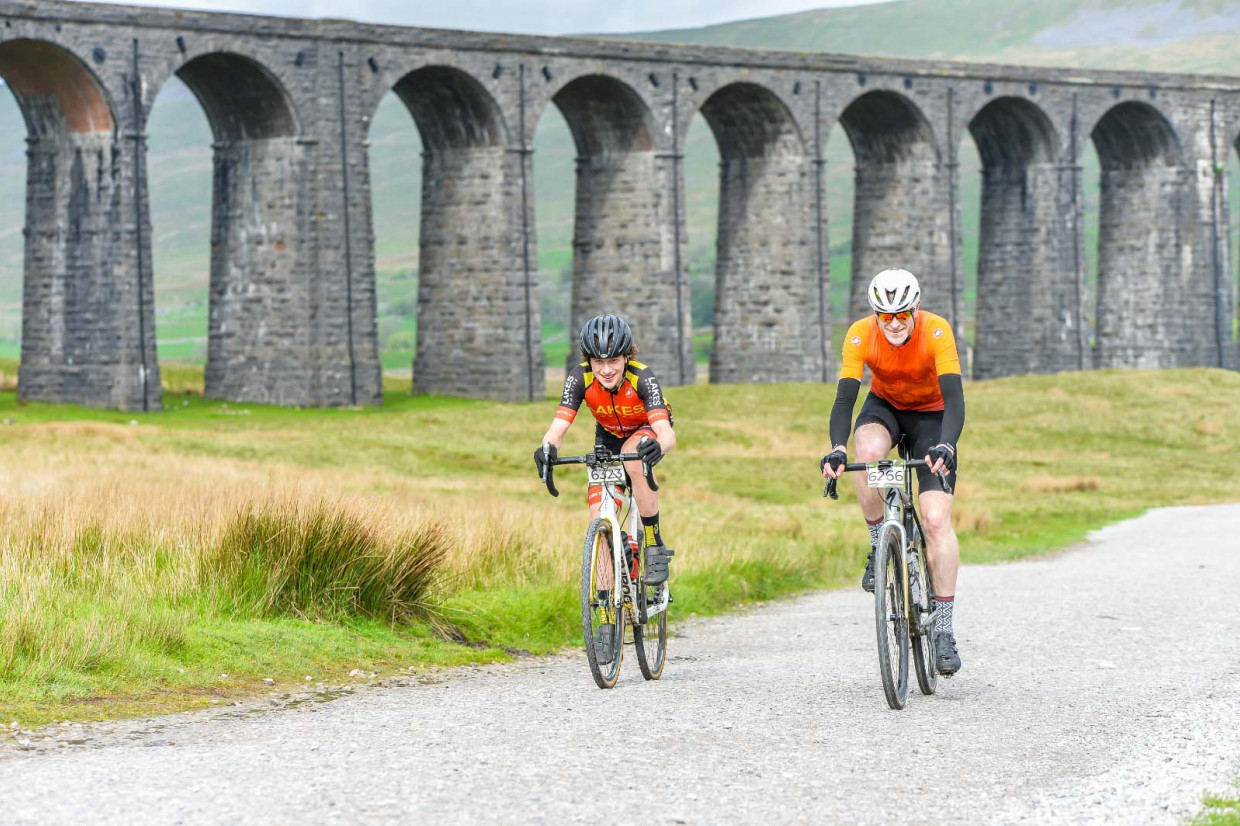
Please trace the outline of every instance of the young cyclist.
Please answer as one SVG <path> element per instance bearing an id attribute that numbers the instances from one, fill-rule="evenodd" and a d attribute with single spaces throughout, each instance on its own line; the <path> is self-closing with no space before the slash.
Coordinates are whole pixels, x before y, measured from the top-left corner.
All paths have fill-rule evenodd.
<path id="1" fill-rule="evenodd" d="M 875 315 L 856 321 L 846 333 L 840 377 L 830 419 L 831 452 L 822 460 L 823 478 L 838 478 L 847 459 L 846 448 L 854 406 L 865 367 L 871 369 L 872 387 L 856 420 L 854 436 L 858 462 L 881 461 L 902 438 L 916 456 L 923 456 L 932 467 L 918 469 L 919 505 L 935 592 L 937 615 L 933 634 L 938 672 L 949 676 L 961 668 L 952 622 L 960 547 L 950 519 L 957 468 L 957 442 L 964 426 L 965 406 L 959 359 L 951 326 L 944 318 L 920 309 L 920 287 L 914 275 L 900 268 L 879 272 L 870 283 L 867 296 Z M 870 531 L 872 545 L 862 580 L 864 590 L 874 590 L 874 553 L 884 512 L 882 497 L 857 474 L 856 487 L 862 512 Z M 932 475 L 945 472 L 949 492 L 944 492 Z"/>
<path id="2" fill-rule="evenodd" d="M 566 377 L 562 398 L 552 422 L 533 456 L 541 478 L 545 462 L 556 458 L 563 439 L 584 401 L 596 421 L 595 441 L 613 453 L 639 453 L 643 460 L 625 463 L 644 530 L 646 549 L 646 582 L 653 585 L 667 581 L 669 560 L 674 552 L 666 548 L 660 530 L 658 493 L 652 490 L 643 473 L 642 462 L 653 466 L 677 445 L 670 411 L 653 370 L 634 359 L 637 351 L 628 322 L 614 314 L 604 314 L 588 320 L 580 332 L 580 349 L 586 360 L 573 368 Z M 591 518 L 596 518 L 603 495 L 602 487 L 590 487 L 588 494 Z"/>

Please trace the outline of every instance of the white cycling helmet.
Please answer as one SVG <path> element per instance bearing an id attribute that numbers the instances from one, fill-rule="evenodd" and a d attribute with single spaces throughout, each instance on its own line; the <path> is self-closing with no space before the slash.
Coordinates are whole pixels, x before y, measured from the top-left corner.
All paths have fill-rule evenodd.
<path id="1" fill-rule="evenodd" d="M 895 313 L 910 310 L 916 305 L 920 297 L 920 288 L 916 277 L 905 269 L 887 269 L 878 273 L 870 283 L 867 294 L 869 303 L 875 312 Z"/>

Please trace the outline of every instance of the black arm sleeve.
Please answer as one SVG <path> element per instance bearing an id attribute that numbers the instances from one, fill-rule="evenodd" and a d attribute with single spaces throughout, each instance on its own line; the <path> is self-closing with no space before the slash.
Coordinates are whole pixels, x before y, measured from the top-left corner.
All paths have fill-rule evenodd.
<path id="1" fill-rule="evenodd" d="M 851 430 L 853 409 L 859 392 L 860 380 L 851 378 L 841 378 L 837 385 L 837 394 L 831 411 L 829 428 L 832 448 L 836 445 L 846 445 Z"/>
<path id="2" fill-rule="evenodd" d="M 940 435 L 940 442 L 950 444 L 954 449 L 962 432 L 965 420 L 965 403 L 961 375 L 952 373 L 939 376 L 939 382 L 940 390 L 944 400 L 944 411 Z"/>

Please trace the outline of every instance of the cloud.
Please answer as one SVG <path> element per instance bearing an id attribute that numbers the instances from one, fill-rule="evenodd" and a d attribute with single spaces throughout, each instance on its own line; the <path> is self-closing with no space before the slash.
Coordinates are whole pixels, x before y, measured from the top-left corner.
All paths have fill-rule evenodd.
<path id="1" fill-rule="evenodd" d="M 128 4 L 301 17 L 334 17 L 397 25 L 557 35 L 578 32 L 627 32 L 696 27 L 736 20 L 777 15 L 828 7 L 862 5 L 891 0 L 695 0 L 663 0 L 455 0 L 449 3 L 411 3 L 406 0 L 128 0 Z"/>

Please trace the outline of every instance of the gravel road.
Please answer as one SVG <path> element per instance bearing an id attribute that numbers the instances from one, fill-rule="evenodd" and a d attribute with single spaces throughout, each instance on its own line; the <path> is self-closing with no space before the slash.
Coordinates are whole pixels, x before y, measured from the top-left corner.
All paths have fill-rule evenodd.
<path id="1" fill-rule="evenodd" d="M 581 654 L 459 671 L 434 679 L 363 689 L 337 700 L 268 710 L 252 707 L 81 729 L 38 740 L 28 749 L 0 746 L 0 821 L 8 823 L 586 822 L 639 818 L 652 823 L 774 822 L 1178 823 L 1198 806 L 1204 790 L 1225 788 L 1240 772 L 1240 538 L 1239 506 L 1162 509 L 1095 533 L 1085 546 L 1038 561 L 963 569 L 956 626 L 965 668 L 932 698 L 913 693 L 904 712 L 887 710 L 877 673 L 871 599 L 858 589 L 810 595 L 723 618 L 683 624 L 662 682 L 643 683 L 630 655 L 616 690 L 595 689 Z"/>

